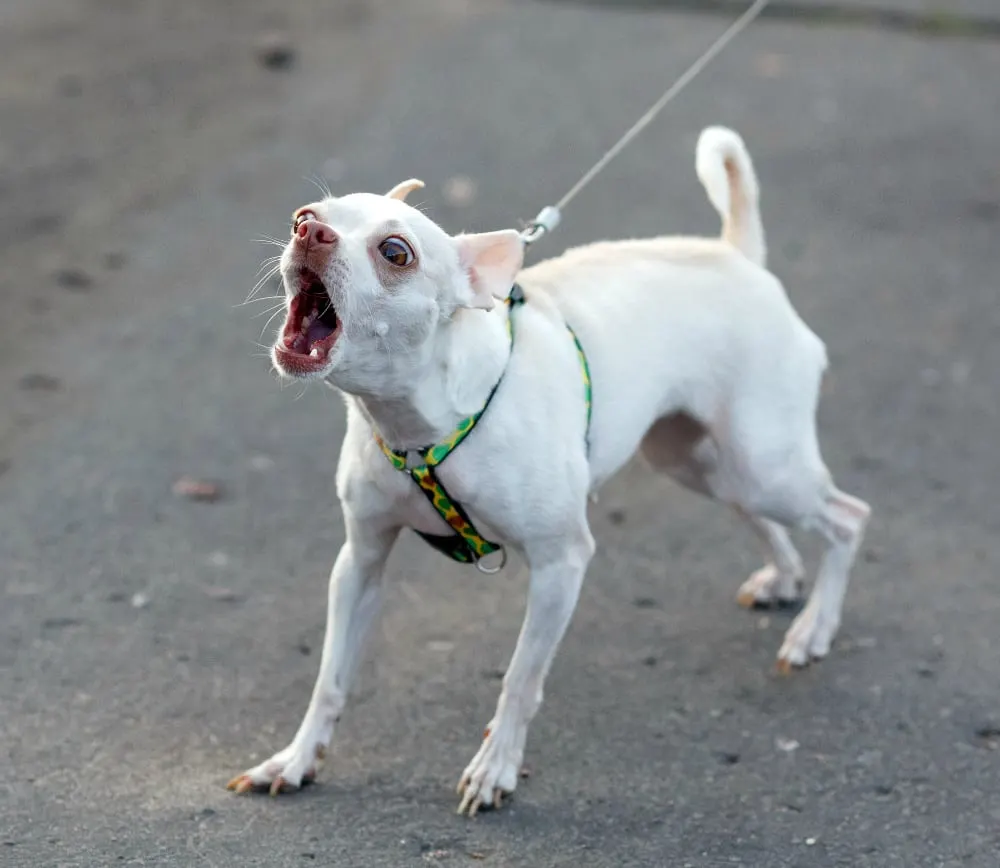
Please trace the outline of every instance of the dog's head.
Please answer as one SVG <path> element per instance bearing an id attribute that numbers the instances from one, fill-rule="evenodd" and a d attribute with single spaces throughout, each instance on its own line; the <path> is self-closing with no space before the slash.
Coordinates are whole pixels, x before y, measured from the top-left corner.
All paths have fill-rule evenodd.
<path id="1" fill-rule="evenodd" d="M 287 299 L 287 317 L 272 350 L 273 365 L 285 376 L 304 380 L 324 378 L 345 391 L 360 394 L 383 394 L 404 370 L 417 370 L 432 357 L 436 338 L 461 308 L 488 310 L 509 291 L 523 258 L 523 245 L 516 230 L 451 236 L 404 200 L 408 194 L 424 185 L 415 179 L 398 185 L 385 195 L 355 194 L 325 200 L 300 208 L 293 217 L 291 237 L 281 257 L 281 271 Z"/>

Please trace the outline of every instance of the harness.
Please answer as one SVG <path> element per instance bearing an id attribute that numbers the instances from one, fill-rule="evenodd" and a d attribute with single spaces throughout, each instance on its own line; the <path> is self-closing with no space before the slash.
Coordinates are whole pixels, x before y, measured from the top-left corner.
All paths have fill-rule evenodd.
<path id="1" fill-rule="evenodd" d="M 409 474 L 437 512 L 456 533 L 446 536 L 416 532 L 430 545 L 443 554 L 461 563 L 472 563 L 484 573 L 497 573 L 507 561 L 503 544 L 489 541 L 478 531 L 461 505 L 451 497 L 436 475 L 434 468 L 441 464 L 464 440 L 472 431 L 489 406 L 503 378 L 502 374 L 478 412 L 461 420 L 453 432 L 439 443 L 410 452 L 393 450 L 376 431 L 374 437 L 381 450 L 395 469 Z M 589 451 L 589 435 L 592 412 L 592 386 L 589 368 L 583 348 L 574 330 L 567 323 L 567 327 L 576 347 L 583 381 L 587 414 L 587 445 Z M 508 307 L 507 327 L 512 351 L 514 342 L 513 310 L 526 301 L 521 287 L 515 284 L 505 302 Z M 486 568 L 480 563 L 483 558 L 498 551 L 502 553 L 502 562 L 496 568 Z M 422 463 L 414 464 L 409 456 L 417 454 Z"/>

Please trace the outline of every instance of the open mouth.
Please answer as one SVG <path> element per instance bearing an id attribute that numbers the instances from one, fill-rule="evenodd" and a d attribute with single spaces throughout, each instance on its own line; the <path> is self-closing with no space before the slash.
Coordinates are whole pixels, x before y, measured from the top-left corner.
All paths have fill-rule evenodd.
<path id="1" fill-rule="evenodd" d="M 318 275 L 303 267 L 299 273 L 299 291 L 291 300 L 285 324 L 275 348 L 275 353 L 283 367 L 294 373 L 310 373 L 324 368 L 328 362 L 329 354 L 341 333 L 342 325 L 328 292 Z"/>

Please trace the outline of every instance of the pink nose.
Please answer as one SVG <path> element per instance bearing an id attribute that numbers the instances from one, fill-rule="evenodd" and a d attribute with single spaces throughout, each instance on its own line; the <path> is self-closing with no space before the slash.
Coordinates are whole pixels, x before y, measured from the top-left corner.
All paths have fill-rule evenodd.
<path id="1" fill-rule="evenodd" d="M 334 230 L 328 225 L 316 220 L 306 220 L 299 225 L 296 231 L 298 237 L 302 240 L 317 245 L 332 245 L 336 243 L 338 237 Z"/>

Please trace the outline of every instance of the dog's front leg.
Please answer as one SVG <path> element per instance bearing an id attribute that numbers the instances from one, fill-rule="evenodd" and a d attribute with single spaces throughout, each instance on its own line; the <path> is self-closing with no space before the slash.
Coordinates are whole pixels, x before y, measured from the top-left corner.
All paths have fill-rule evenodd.
<path id="1" fill-rule="evenodd" d="M 307 711 L 292 742 L 275 756 L 231 780 L 228 788 L 240 792 L 267 786 L 273 796 L 285 789 L 294 789 L 314 777 L 332 737 L 334 726 L 339 719 L 365 637 L 381 602 L 381 580 L 384 566 L 397 534 L 396 530 L 375 531 L 370 522 L 355 522 L 347 518 L 347 539 L 336 560 L 329 583 L 327 617 L 320 669 Z"/>
<path id="2" fill-rule="evenodd" d="M 584 522 L 567 538 L 540 540 L 524 547 L 531 570 L 526 614 L 514 653 L 505 676 L 495 715 L 486 728 L 481 747 L 462 775 L 458 788 L 461 799 L 458 811 L 473 817 L 481 806 L 500 806 L 502 795 L 513 792 L 517 784 L 529 723 L 542 703 L 544 680 L 575 608 L 585 571 L 594 551 L 594 541 Z"/>

